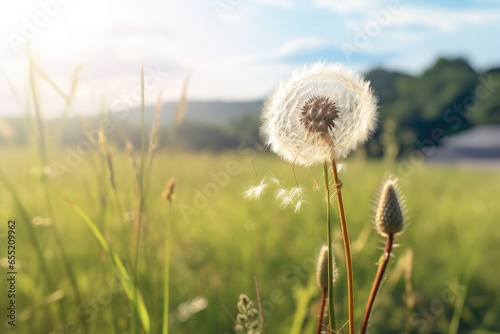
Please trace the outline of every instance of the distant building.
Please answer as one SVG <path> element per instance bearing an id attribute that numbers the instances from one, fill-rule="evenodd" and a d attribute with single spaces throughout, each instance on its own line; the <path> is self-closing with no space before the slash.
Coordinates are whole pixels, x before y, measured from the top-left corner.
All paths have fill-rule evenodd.
<path id="1" fill-rule="evenodd" d="M 446 138 L 442 145 L 436 148 L 432 153 L 427 156 L 427 161 L 431 162 L 446 163 L 463 163 L 472 164 L 476 163 L 489 164 L 500 164 L 500 125 L 490 125 L 488 126 L 479 126 L 452 136 Z"/>

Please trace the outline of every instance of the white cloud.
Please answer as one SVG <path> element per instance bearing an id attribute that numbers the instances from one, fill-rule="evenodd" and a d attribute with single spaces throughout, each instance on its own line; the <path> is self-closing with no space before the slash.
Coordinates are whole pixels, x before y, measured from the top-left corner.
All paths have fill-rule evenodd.
<path id="1" fill-rule="evenodd" d="M 362 11 L 366 11 L 366 10 L 371 8 L 377 1 L 370 1 L 369 5 L 367 1 L 361 0 L 314 0 L 313 3 L 315 6 L 332 10 L 335 12 L 342 13 Z"/>
<path id="2" fill-rule="evenodd" d="M 394 26 L 407 27 L 420 27 L 433 29 L 443 33 L 450 33 L 467 26 L 480 26 L 489 25 L 492 23 L 498 23 L 498 11 L 484 9 L 470 10 L 472 9 L 462 10 L 439 9 L 430 7 L 403 7 L 403 10 L 398 14 L 393 16 L 390 24 Z"/>
<path id="3" fill-rule="evenodd" d="M 276 6 L 288 8 L 291 8 L 293 4 L 293 0 L 256 0 L 259 2 L 266 5 Z"/>
<path id="4" fill-rule="evenodd" d="M 318 47 L 326 44 L 321 38 L 315 37 L 299 37 L 297 38 L 291 39 L 287 41 L 280 47 L 272 53 L 272 56 L 279 58 L 293 54 L 294 54 L 298 51 L 305 50 Z"/>

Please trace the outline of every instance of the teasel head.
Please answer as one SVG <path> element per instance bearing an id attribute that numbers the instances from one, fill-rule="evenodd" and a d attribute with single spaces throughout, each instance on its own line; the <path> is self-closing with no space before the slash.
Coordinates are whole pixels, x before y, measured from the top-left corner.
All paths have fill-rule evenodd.
<path id="1" fill-rule="evenodd" d="M 317 62 L 296 72 L 286 81 L 282 82 L 272 95 L 266 101 L 261 116 L 261 133 L 265 141 L 275 153 L 288 162 L 306 167 L 328 162 L 332 159 L 340 160 L 344 158 L 361 143 L 365 142 L 376 127 L 377 119 L 377 100 L 373 93 L 369 82 L 349 69 L 339 64 L 332 64 Z"/>
<path id="2" fill-rule="evenodd" d="M 321 248 L 318 257 L 316 273 L 316 280 L 317 286 L 321 289 L 328 289 L 328 248 L 326 245 Z M 332 253 L 332 272 L 333 270 L 332 285 L 337 279 L 338 273 L 335 260 Z"/>
<path id="3" fill-rule="evenodd" d="M 389 235 L 397 235 L 402 233 L 405 227 L 407 218 L 405 201 L 399 187 L 397 177 L 392 176 L 383 181 L 377 196 L 377 200 L 375 216 L 375 227 L 378 233 L 385 237 Z"/>

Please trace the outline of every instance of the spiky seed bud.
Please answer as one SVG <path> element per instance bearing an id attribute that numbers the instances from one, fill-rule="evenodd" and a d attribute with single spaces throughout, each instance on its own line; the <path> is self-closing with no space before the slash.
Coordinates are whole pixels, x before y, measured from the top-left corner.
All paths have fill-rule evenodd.
<path id="1" fill-rule="evenodd" d="M 317 286 L 322 289 L 328 289 L 328 246 L 323 246 L 320 251 L 318 257 L 316 274 L 316 278 Z M 335 282 L 337 278 L 337 273 L 335 259 L 332 253 L 332 266 L 333 272 L 332 283 L 336 283 Z"/>
<path id="2" fill-rule="evenodd" d="M 401 233 L 403 231 L 405 218 L 404 199 L 398 185 L 398 181 L 395 177 L 391 177 L 384 181 L 378 195 L 378 203 L 375 218 L 375 227 L 378 233 L 384 236 Z"/>

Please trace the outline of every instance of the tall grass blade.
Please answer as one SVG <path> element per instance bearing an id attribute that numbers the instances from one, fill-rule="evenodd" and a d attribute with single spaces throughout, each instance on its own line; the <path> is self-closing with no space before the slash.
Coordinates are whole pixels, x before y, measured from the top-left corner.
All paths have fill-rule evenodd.
<path id="1" fill-rule="evenodd" d="M 289 334 L 301 334 L 304 322 L 307 318 L 309 306 L 312 300 L 317 294 L 317 288 L 315 280 L 315 277 L 311 277 L 308 282 L 307 287 L 301 287 L 297 288 L 294 292 L 294 296 L 296 300 L 296 307 L 291 329 L 290 328 Z"/>
<path id="2" fill-rule="evenodd" d="M 111 247 L 102 234 L 97 226 L 87 214 L 79 207 L 74 203 L 67 199 L 67 201 L 84 221 L 105 252 L 107 253 L 109 257 L 114 270 L 120 275 L 120 281 L 128 298 L 133 304 L 138 315 L 143 328 L 146 334 L 150 333 L 151 327 L 149 315 L 143 300 L 138 293 L 137 290 L 126 269 L 122 262 L 116 253 L 114 253 Z"/>
<path id="3" fill-rule="evenodd" d="M 51 273 L 48 268 L 47 261 L 43 254 L 44 253 L 37 238 L 36 233 L 34 226 L 30 222 L 31 220 L 29 214 L 11 183 L 10 183 L 5 175 L 1 169 L 0 171 L 0 179 L 9 193 L 10 193 L 16 206 L 21 215 L 22 220 L 26 225 L 31 244 L 35 250 L 38 262 L 40 265 L 43 276 L 49 292 L 51 293 L 57 290 L 53 282 Z M 64 323 L 66 318 L 64 309 L 61 303 L 58 303 L 59 309 L 59 316 Z"/>

